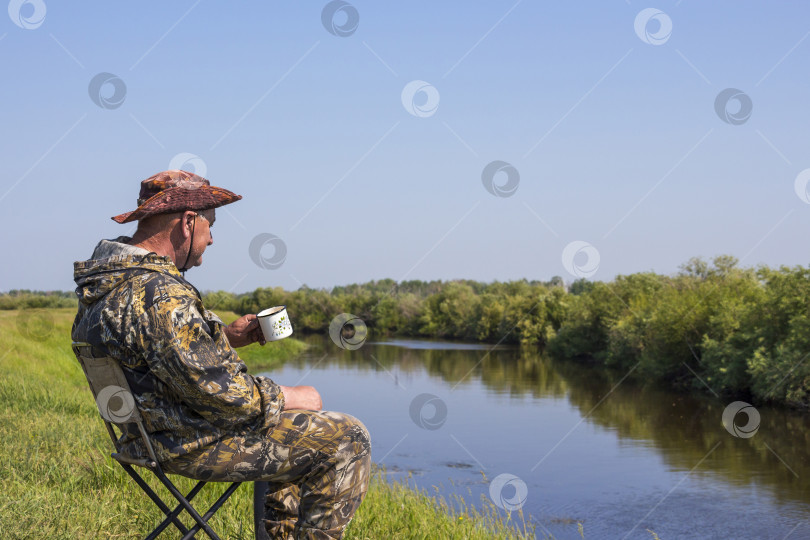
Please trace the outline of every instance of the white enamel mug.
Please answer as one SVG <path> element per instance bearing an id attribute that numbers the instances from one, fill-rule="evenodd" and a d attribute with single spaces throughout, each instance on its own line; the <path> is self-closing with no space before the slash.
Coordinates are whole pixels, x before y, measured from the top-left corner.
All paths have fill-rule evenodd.
<path id="1" fill-rule="evenodd" d="M 286 306 L 276 306 L 264 310 L 257 314 L 262 331 L 266 341 L 274 341 L 282 339 L 292 335 L 293 331 L 289 317 L 286 310 Z"/>

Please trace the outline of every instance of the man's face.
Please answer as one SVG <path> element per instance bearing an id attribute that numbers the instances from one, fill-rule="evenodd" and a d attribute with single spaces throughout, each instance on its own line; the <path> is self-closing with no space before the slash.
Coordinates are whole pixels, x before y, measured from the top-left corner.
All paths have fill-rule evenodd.
<path id="1" fill-rule="evenodd" d="M 213 243 L 211 228 L 214 224 L 216 218 L 214 209 L 207 209 L 209 210 L 198 211 L 195 225 L 193 243 L 191 250 L 190 261 L 190 266 L 200 266 L 202 263 L 202 256 L 207 247 Z"/>

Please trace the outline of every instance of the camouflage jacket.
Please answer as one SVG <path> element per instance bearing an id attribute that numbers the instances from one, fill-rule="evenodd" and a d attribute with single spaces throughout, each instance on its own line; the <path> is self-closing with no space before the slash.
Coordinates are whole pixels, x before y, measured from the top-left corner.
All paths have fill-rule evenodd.
<path id="1" fill-rule="evenodd" d="M 264 433 L 277 423 L 284 404 L 284 397 L 279 386 L 267 377 L 251 376 L 223 332 L 223 322 L 213 313 L 204 308 L 199 292 L 183 278 L 170 259 L 127 244 L 128 238 L 123 236 L 111 241 L 103 240 L 98 244 L 91 259 L 74 263 L 74 278 L 80 305 L 72 329 L 72 340 L 91 343 L 102 354 L 113 357 L 120 362 L 160 461 L 165 461 L 209 445 L 225 437 L 254 432 Z M 147 456 L 135 424 L 126 424 L 120 440 L 124 452 L 134 457 Z"/>

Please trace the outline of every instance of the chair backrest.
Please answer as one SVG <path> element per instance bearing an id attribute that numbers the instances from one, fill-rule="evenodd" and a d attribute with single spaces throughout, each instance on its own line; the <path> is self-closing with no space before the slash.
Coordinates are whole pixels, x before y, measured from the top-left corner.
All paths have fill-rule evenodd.
<path id="1" fill-rule="evenodd" d="M 131 423 L 136 425 L 142 437 L 148 452 L 153 461 L 157 461 L 150 439 L 147 434 L 143 424 L 141 415 L 137 408 L 134 396 L 118 361 L 111 357 L 100 354 L 94 350 L 92 344 L 81 342 L 72 342 L 72 349 L 84 372 L 97 406 L 99 412 L 104 421 L 116 451 L 121 452 L 112 424 L 117 424 L 121 430 L 121 425 Z"/>
<path id="2" fill-rule="evenodd" d="M 82 367 L 94 397 L 100 414 L 105 421 L 117 424 L 134 423 L 142 419 L 135 404 L 135 400 L 124 374 L 117 360 L 113 358 L 96 354 L 89 343 L 74 342 L 72 346 L 77 359 Z"/>

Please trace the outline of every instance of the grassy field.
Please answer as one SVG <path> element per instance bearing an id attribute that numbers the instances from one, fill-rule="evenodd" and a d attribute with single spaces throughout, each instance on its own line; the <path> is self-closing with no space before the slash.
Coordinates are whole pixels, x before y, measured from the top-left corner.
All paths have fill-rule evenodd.
<path id="1" fill-rule="evenodd" d="M 71 309 L 0 311 L 0 464 L 0 484 L 0 529 L 3 539 L 141 538 L 161 520 L 162 514 L 109 456 L 111 445 L 86 382 L 70 348 L 70 330 L 75 311 Z M 388 482 L 379 470 L 372 477 L 369 493 L 346 533 L 346 539 L 419 538 L 533 538 L 531 529 L 519 534 L 500 521 L 504 514 L 488 504 L 482 512 L 465 507 L 453 511 L 448 503 L 400 483 Z M 252 489 L 245 484 L 212 519 L 213 528 L 227 539 L 252 539 Z M 239 350 L 252 370 L 270 369 L 304 350 L 305 344 L 289 339 L 262 347 L 255 345 Z M 225 488 L 225 484 L 213 484 L 195 499 L 195 506 L 208 507 Z M 172 478 L 186 492 L 194 482 L 185 478 Z M 150 483 L 166 500 L 171 496 L 151 478 Z M 219 313 L 227 323 L 237 317 L 232 313 Z M 177 534 L 166 532 L 165 538 L 174 538 Z"/>

